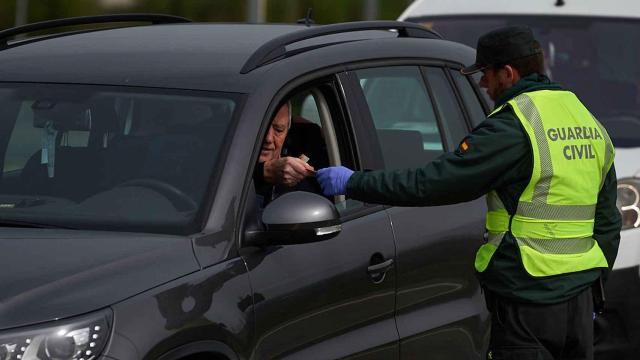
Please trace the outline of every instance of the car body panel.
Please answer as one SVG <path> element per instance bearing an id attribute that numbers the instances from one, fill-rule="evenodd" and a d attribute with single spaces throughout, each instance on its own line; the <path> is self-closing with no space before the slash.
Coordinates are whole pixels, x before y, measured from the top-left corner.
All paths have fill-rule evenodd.
<path id="1" fill-rule="evenodd" d="M 261 359 L 279 357 L 305 360 L 311 352 L 318 358 L 338 358 L 366 352 L 373 356 L 381 356 L 378 351 L 387 355 L 397 353 L 397 333 L 394 320 L 395 288 L 396 275 L 393 268 L 387 272 L 381 283 L 375 284 L 366 272 L 375 253 L 381 254 L 384 259 L 395 259 L 395 250 L 393 236 L 387 215 L 383 211 L 343 223 L 341 233 L 335 238 L 315 243 L 287 246 L 269 247 L 244 256 L 247 264 L 254 294 L 256 321 L 256 343 L 253 357 Z M 342 336 L 353 340 L 335 348 L 330 344 L 342 341 L 336 338 Z M 314 343 L 319 343 L 315 350 L 306 347 Z"/>
<path id="2" fill-rule="evenodd" d="M 198 270 L 199 266 L 194 258 L 190 239 L 185 237 L 147 234 L 40 229 L 0 228 L 0 236 L 4 253 L 3 262 L 7 269 L 0 278 L 0 286 L 3 290 L 0 302 L 0 329 L 6 329 L 78 315 L 108 306 L 149 289 Z"/>
<path id="3" fill-rule="evenodd" d="M 113 305 L 115 331 L 109 346 L 105 351 L 110 357 L 121 360 L 146 359 L 156 359 L 168 352 L 185 344 L 208 340 L 215 340 L 227 345 L 241 358 L 248 358 L 249 343 L 253 332 L 253 300 L 244 262 L 237 258 L 216 265 L 173 281 L 134 297 Z"/>
<path id="4" fill-rule="evenodd" d="M 487 334 L 489 318 L 473 268 L 476 249 L 483 243 L 485 202 L 483 198 L 475 201 L 462 204 L 435 207 L 415 208 L 394 208 L 387 210 L 390 215 L 396 237 L 398 260 L 397 324 L 401 342 L 401 358 L 406 359 L 414 358 L 423 349 L 428 349 L 446 358 L 482 358 Z M 438 218 L 427 227 L 414 225 Z"/>

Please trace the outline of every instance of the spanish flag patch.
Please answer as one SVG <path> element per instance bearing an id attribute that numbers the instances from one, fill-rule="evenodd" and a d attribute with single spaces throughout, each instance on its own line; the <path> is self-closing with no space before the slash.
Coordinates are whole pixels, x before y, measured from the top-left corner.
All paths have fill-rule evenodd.
<path id="1" fill-rule="evenodd" d="M 460 144 L 459 149 L 461 152 L 465 152 L 469 149 L 469 145 L 467 140 L 465 138 Z"/>

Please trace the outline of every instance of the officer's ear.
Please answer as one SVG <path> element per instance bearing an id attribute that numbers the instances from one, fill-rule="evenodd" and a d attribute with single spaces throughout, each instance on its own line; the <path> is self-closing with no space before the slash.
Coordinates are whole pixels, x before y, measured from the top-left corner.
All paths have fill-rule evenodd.
<path id="1" fill-rule="evenodd" d="M 512 85 L 519 81 L 521 77 L 518 70 L 512 66 L 507 64 L 508 65 L 504 65 L 503 69 L 504 71 L 503 72 L 506 82 Z"/>

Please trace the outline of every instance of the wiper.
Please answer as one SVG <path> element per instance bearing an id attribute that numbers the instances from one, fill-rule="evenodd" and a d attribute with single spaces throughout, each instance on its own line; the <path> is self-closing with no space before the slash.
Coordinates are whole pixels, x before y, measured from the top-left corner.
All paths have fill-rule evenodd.
<path id="1" fill-rule="evenodd" d="M 0 227 L 16 227 L 21 228 L 19 227 L 30 228 L 42 228 L 69 229 L 74 230 L 76 228 L 54 224 L 35 222 L 16 220 L 0 219 Z"/>

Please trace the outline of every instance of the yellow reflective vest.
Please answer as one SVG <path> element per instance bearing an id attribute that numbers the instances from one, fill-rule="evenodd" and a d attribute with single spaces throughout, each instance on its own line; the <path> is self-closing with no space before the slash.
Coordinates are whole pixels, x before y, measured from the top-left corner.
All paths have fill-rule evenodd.
<path id="1" fill-rule="evenodd" d="M 598 195 L 614 159 L 614 147 L 606 131 L 571 91 L 542 90 L 521 94 L 495 110 L 489 117 L 509 105 L 521 123 L 529 139 L 533 156 L 533 169 L 530 181 L 520 197 L 515 215 L 509 214 L 495 191 L 487 195 L 488 211 L 486 221 L 488 240 L 476 253 L 475 269 L 481 273 L 486 269 L 506 232 L 511 232 L 517 243 L 524 268 L 530 275 L 537 277 L 557 275 L 608 266 L 606 259 L 597 243 L 593 238 L 594 219 Z"/>

